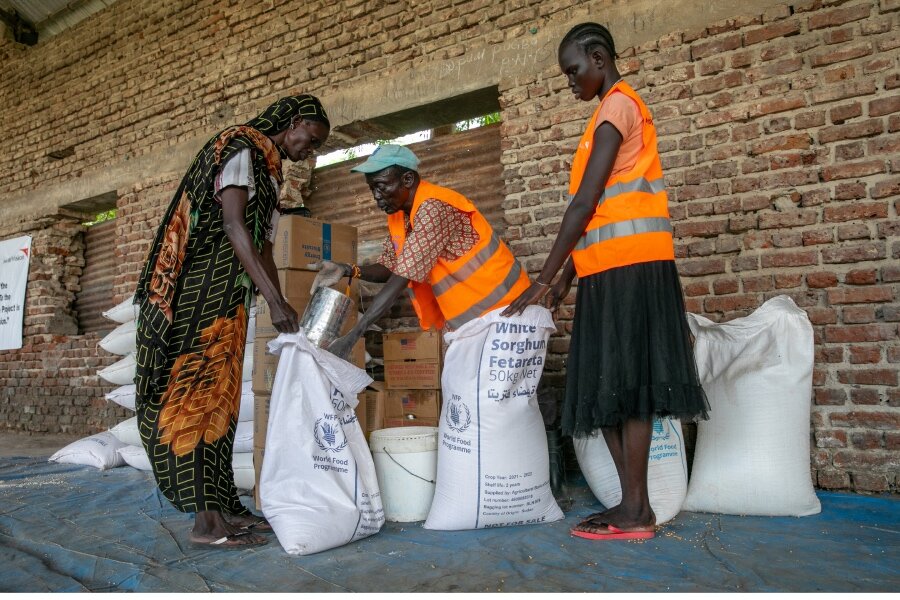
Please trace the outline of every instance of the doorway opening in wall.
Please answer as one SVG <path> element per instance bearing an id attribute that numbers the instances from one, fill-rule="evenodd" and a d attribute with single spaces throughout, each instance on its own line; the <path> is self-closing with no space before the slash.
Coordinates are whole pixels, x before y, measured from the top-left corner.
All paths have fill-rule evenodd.
<path id="1" fill-rule="evenodd" d="M 112 193 L 86 201 L 80 206 L 70 206 L 84 215 L 82 222 L 84 229 L 82 233 L 84 262 L 79 280 L 80 289 L 76 293 L 73 308 L 76 318 L 79 334 L 97 333 L 101 337 L 114 328 L 115 324 L 103 317 L 101 313 L 113 306 L 113 295 L 116 266 L 116 195 Z"/>

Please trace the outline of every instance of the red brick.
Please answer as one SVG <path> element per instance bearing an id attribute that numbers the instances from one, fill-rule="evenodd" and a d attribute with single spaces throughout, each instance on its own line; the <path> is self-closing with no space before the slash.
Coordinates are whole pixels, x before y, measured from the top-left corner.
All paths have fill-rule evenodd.
<path id="1" fill-rule="evenodd" d="M 890 197 L 900 195 L 900 177 L 894 177 L 892 178 L 876 182 L 871 191 L 871 198 L 876 199 Z"/>
<path id="2" fill-rule="evenodd" d="M 824 181 L 830 181 L 839 179 L 856 178 L 885 172 L 884 160 L 870 160 L 853 163 L 846 163 L 838 165 L 829 166 L 823 169 L 822 176 Z"/>
<path id="3" fill-rule="evenodd" d="M 827 288 L 836 286 L 838 281 L 836 274 L 829 272 L 810 272 L 806 276 L 807 285 L 811 288 Z"/>
<path id="4" fill-rule="evenodd" d="M 862 450 L 867 450 L 878 449 L 882 447 L 883 433 L 878 431 L 852 431 L 849 435 L 849 439 L 853 447 Z"/>
<path id="5" fill-rule="evenodd" d="M 856 59 L 873 53 L 873 48 L 871 42 L 862 42 L 852 45 L 845 45 L 838 48 L 832 48 L 827 51 L 812 55 L 810 59 L 810 65 L 814 68 L 839 62 Z"/>
<path id="6" fill-rule="evenodd" d="M 845 8 L 840 8 L 829 11 L 814 14 L 809 17 L 808 26 L 810 30 L 832 27 L 867 18 L 871 12 L 871 7 L 868 5 L 858 5 Z"/>
<path id="7" fill-rule="evenodd" d="M 687 277 L 723 273 L 725 272 L 725 264 L 723 259 L 691 259 L 678 262 L 679 271 L 681 275 Z"/>
<path id="8" fill-rule="evenodd" d="M 817 220 L 817 214 L 815 210 L 790 210 L 785 212 L 764 213 L 759 216 L 758 227 L 761 229 L 786 228 L 797 227 L 814 224 Z"/>
<path id="9" fill-rule="evenodd" d="M 900 95 L 883 98 L 878 98 L 869 102 L 869 117 L 876 117 L 898 112 L 900 112 Z"/>
<path id="10" fill-rule="evenodd" d="M 757 155 L 775 151 L 781 151 L 799 149 L 809 149 L 812 142 L 808 134 L 794 134 L 790 135 L 771 137 L 755 142 L 750 145 L 750 155 Z"/>
<path id="11" fill-rule="evenodd" d="M 741 278 L 744 292 L 746 293 L 751 292 L 758 292 L 769 291 L 774 289 L 773 279 L 771 275 L 764 275 L 766 276 L 750 277 L 745 277 Z"/>
<path id="12" fill-rule="evenodd" d="M 862 115 L 862 105 L 858 101 L 850 104 L 840 106 L 833 108 L 829 111 L 829 117 L 833 124 L 841 124 L 846 121 Z"/>
<path id="13" fill-rule="evenodd" d="M 799 287 L 802 284 L 803 274 L 775 274 L 775 289 L 787 289 Z"/>
<path id="14" fill-rule="evenodd" d="M 727 231 L 728 223 L 727 219 L 715 220 L 717 221 L 706 220 L 700 221 L 680 222 L 674 224 L 674 234 L 676 238 L 691 237 L 691 236 L 700 237 L 714 237 Z"/>
<path id="15" fill-rule="evenodd" d="M 817 486 L 824 489 L 845 489 L 850 488 L 850 480 L 849 473 L 834 469 L 825 469 L 817 471 Z"/>
<path id="16" fill-rule="evenodd" d="M 815 90 L 811 95 L 813 104 L 819 104 L 859 96 L 868 96 L 874 94 L 877 88 L 875 81 L 871 79 L 848 81 L 838 85 L 825 86 Z"/>
<path id="17" fill-rule="evenodd" d="M 805 250 L 801 251 L 796 251 L 774 252 L 762 255 L 761 263 L 763 268 L 776 267 L 790 267 L 814 265 L 818 264 L 818 252 L 814 250 Z"/>
<path id="18" fill-rule="evenodd" d="M 823 347 L 820 345 L 816 347 L 815 356 L 815 363 L 844 363 L 844 357 L 843 346 L 829 347 Z"/>
<path id="19" fill-rule="evenodd" d="M 845 384 L 870 385 L 877 385 L 898 386 L 898 369 L 861 369 L 850 371 L 838 371 L 838 381 Z"/>
<path id="20" fill-rule="evenodd" d="M 797 95 L 792 97 L 786 97 L 774 98 L 764 101 L 750 104 L 748 108 L 748 117 L 753 118 L 764 115 L 787 111 L 805 107 L 807 103 L 805 98 L 801 95 Z"/>
<path id="21" fill-rule="evenodd" d="M 868 472 L 854 472 L 850 473 L 854 489 L 861 492 L 886 492 L 891 490 L 891 484 L 887 475 Z"/>
<path id="22" fill-rule="evenodd" d="M 895 282 L 900 281 L 900 265 L 886 265 L 880 268 L 881 278 L 883 282 Z"/>
<path id="23" fill-rule="evenodd" d="M 877 279 L 877 273 L 876 269 L 855 269 L 857 270 L 852 270 L 847 273 L 844 280 L 846 284 L 857 285 L 870 285 L 876 283 Z"/>
<path id="24" fill-rule="evenodd" d="M 897 412 L 861 410 L 856 411 L 842 412 L 832 412 L 829 419 L 834 427 L 858 428 L 867 428 L 881 430 L 895 431 L 900 429 L 900 411 Z"/>
<path id="25" fill-rule="evenodd" d="M 815 432 L 816 446 L 820 448 L 842 448 L 847 447 L 848 436 L 846 430 L 836 429 L 830 430 L 820 430 Z"/>
<path id="26" fill-rule="evenodd" d="M 843 182 L 836 185 L 835 187 L 834 200 L 848 200 L 866 198 L 866 184 L 862 182 L 856 181 L 854 182 Z"/>
<path id="27" fill-rule="evenodd" d="M 875 310 L 874 306 L 849 306 L 842 309 L 842 322 L 846 324 L 862 324 L 871 323 L 876 321 Z"/>
<path id="28" fill-rule="evenodd" d="M 892 451 L 900 450 L 900 432 L 885 432 L 885 448 L 888 450 L 894 450 Z"/>
<path id="29" fill-rule="evenodd" d="M 857 388 L 851 389 L 850 395 L 852 404 L 863 406 L 864 405 L 878 405 L 880 402 L 880 394 L 876 388 Z"/>
<path id="30" fill-rule="evenodd" d="M 713 282 L 713 290 L 716 295 L 732 294 L 737 292 L 739 288 L 738 280 L 733 278 L 728 279 L 718 279 Z"/>
<path id="31" fill-rule="evenodd" d="M 872 233 L 867 222 L 857 222 L 839 226 L 837 229 L 837 237 L 839 241 L 863 239 L 872 239 Z"/>
<path id="32" fill-rule="evenodd" d="M 803 245 L 831 244 L 834 240 L 834 229 L 821 229 L 819 230 L 810 230 L 802 232 L 802 241 Z"/>
<path id="33" fill-rule="evenodd" d="M 883 203 L 856 203 L 839 206 L 831 207 L 826 207 L 824 211 L 824 222 L 841 222 L 853 220 L 868 219 L 880 219 L 887 218 L 888 214 L 888 206 Z"/>
<path id="34" fill-rule="evenodd" d="M 878 364 L 881 360 L 881 353 L 880 348 L 868 346 L 850 346 L 849 362 L 852 364 Z"/>
<path id="35" fill-rule="evenodd" d="M 757 295 L 731 295 L 727 296 L 721 296 L 709 297 L 704 300 L 704 310 L 709 313 L 727 312 L 757 309 L 760 303 Z"/>
<path id="36" fill-rule="evenodd" d="M 890 324 L 869 324 L 863 325 L 841 326 L 837 325 L 825 327 L 825 341 L 831 343 L 864 342 L 893 341 L 897 339 L 897 326 Z"/>
<path id="37" fill-rule="evenodd" d="M 795 20 L 791 21 L 785 21 L 750 30 L 744 32 L 744 45 L 749 46 L 758 43 L 778 38 L 787 37 L 799 33 L 800 29 L 800 23 Z"/>
<path id="38" fill-rule="evenodd" d="M 822 249 L 822 258 L 824 263 L 843 263 L 858 262 L 882 259 L 885 258 L 885 247 L 883 243 L 879 242 L 871 243 L 829 248 Z"/>
<path id="39" fill-rule="evenodd" d="M 735 33 L 730 35 L 718 37 L 708 40 L 697 42 L 691 45 L 691 59 L 696 60 L 717 55 L 721 53 L 740 48 L 742 44 L 742 37 L 740 33 Z"/>
<path id="40" fill-rule="evenodd" d="M 703 296 L 709 294 L 709 284 L 706 282 L 693 282 L 695 283 L 690 283 L 684 286 L 684 292 L 686 296 Z"/>

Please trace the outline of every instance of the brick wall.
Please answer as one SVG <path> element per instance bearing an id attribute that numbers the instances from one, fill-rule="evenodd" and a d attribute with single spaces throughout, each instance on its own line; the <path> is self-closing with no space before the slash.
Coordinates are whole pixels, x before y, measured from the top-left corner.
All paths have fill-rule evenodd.
<path id="1" fill-rule="evenodd" d="M 95 431 L 123 416 L 104 406 L 103 387 L 91 373 L 116 359 L 96 349 L 96 339 L 75 334 L 71 303 L 80 269 L 79 225 L 54 208 L 38 218 L 19 216 L 33 206 L 50 207 L 44 198 L 81 198 L 85 188 L 118 194 L 119 271 L 112 303 L 130 294 L 160 216 L 200 138 L 230 123 L 245 121 L 273 96 L 300 90 L 365 99 L 395 80 L 418 84 L 382 100 L 385 114 L 436 92 L 452 97 L 473 73 L 484 79 L 487 67 L 500 91 L 503 177 L 508 238 L 531 271 L 538 271 L 559 225 L 570 156 L 592 107 L 571 98 L 555 64 L 556 33 L 587 17 L 612 20 L 621 51 L 620 68 L 653 110 L 670 191 L 679 260 L 689 309 L 722 321 L 746 314 L 772 295 L 787 293 L 808 312 L 817 333 L 812 466 L 820 487 L 896 491 L 900 440 L 898 309 L 898 168 L 900 3 L 896 0 L 749 1 L 708 5 L 700 12 L 687 0 L 676 0 L 653 19 L 626 19 L 630 5 L 604 2 L 441 0 L 417 2 L 414 12 L 393 1 L 351 0 L 340 3 L 169 1 L 163 4 L 120 0 L 111 7 L 30 49 L 0 37 L 0 98 L 7 135 L 0 151 L 0 197 L 20 200 L 0 205 L 0 232 L 5 238 L 32 231 L 36 242 L 27 306 L 26 349 L 0 353 L 0 427 L 37 431 Z M 572 306 L 561 310 L 561 334 L 553 339 L 544 392 L 559 390 Z M 291 166 L 284 197 L 293 204 L 308 191 L 308 166 Z M 357 115 L 346 101 L 329 108 L 333 115 Z M 726 4 L 730 12 L 747 14 L 712 23 Z M 54 161 L 47 153 L 72 147 L 73 155 Z M 440 78 L 421 82 L 414 74 L 434 72 Z"/>
<path id="2" fill-rule="evenodd" d="M 102 394 L 112 388 L 100 380 L 95 373 L 117 359 L 97 347 L 98 335 L 77 335 L 77 323 L 72 307 L 83 263 L 82 227 L 76 218 L 47 218 L 18 224 L 0 229 L 0 239 L 22 235 L 32 235 L 32 245 L 23 333 L 23 348 L 19 351 L 0 351 L 0 421 L 2 428 L 21 431 L 79 433 L 104 429 L 121 420 L 124 410 L 108 406 Z"/>
<path id="3" fill-rule="evenodd" d="M 899 2 L 806 2 L 670 35 L 620 53 L 621 74 L 642 94 L 654 114 L 675 227 L 676 249 L 688 310 L 722 321 L 748 314 L 768 298 L 785 293 L 807 312 L 815 328 L 813 468 L 819 487 L 883 491 L 896 488 L 900 462 L 900 412 L 898 323 L 900 319 L 900 220 L 900 141 Z M 506 149 L 503 156 L 507 194 L 506 207 L 513 247 L 533 272 L 539 269 L 562 218 L 568 166 L 584 124 L 594 107 L 568 97 L 565 80 L 552 68 L 528 81 L 514 81 L 501 88 Z M 554 338 L 550 349 L 560 353 L 548 363 L 548 382 L 560 384 L 572 313 L 571 304 L 560 313 L 565 334 Z"/>

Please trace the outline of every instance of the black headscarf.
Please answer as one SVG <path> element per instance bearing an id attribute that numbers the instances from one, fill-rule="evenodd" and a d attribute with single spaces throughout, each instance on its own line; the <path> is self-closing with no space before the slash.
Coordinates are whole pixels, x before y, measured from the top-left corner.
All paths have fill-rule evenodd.
<path id="1" fill-rule="evenodd" d="M 283 97 L 268 107 L 258 116 L 246 123 L 246 125 L 252 127 L 269 136 L 278 134 L 288 128 L 296 117 L 300 117 L 306 120 L 321 122 L 330 128 L 330 122 L 322 105 L 316 97 L 308 94 Z"/>

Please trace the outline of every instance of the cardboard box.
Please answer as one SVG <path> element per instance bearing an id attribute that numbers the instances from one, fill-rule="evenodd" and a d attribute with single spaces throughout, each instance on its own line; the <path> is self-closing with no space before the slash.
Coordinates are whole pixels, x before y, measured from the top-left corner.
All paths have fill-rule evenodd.
<path id="1" fill-rule="evenodd" d="M 278 276 L 281 289 L 288 302 L 297 312 L 298 316 L 302 316 L 311 298 L 310 288 L 318 272 L 305 270 L 289 269 L 278 270 Z M 272 324 L 270 312 L 267 301 L 261 294 L 257 297 L 256 316 L 256 337 L 277 337 L 278 333 Z M 359 288 L 358 283 L 355 279 L 350 287 L 350 296 L 354 303 L 354 308 L 344 327 L 343 333 L 347 332 L 357 322 L 359 302 Z M 342 279 L 340 283 L 332 287 L 341 291 L 346 291 L 347 279 Z"/>
<path id="2" fill-rule="evenodd" d="M 438 390 L 409 389 L 405 390 L 390 390 L 386 391 L 385 412 L 385 418 L 397 418 L 436 419 L 440 418 L 441 394 Z"/>
<path id="3" fill-rule="evenodd" d="M 364 430 L 367 435 L 372 432 L 383 428 L 385 414 L 385 386 L 383 382 L 373 381 L 367 388 L 364 393 L 365 397 L 365 420 L 366 426 Z"/>
<path id="4" fill-rule="evenodd" d="M 308 264 L 324 260 L 356 264 L 358 244 L 356 227 L 340 224 L 331 224 L 295 215 L 284 215 L 279 218 L 276 240 L 273 247 L 273 256 L 276 267 L 280 269 L 306 269 Z"/>
<path id="5" fill-rule="evenodd" d="M 268 354 L 266 350 L 267 343 L 278 336 L 261 337 L 257 336 L 254 341 L 253 348 L 253 363 L 251 388 L 255 394 L 271 395 L 274 381 L 280 356 Z M 361 368 L 365 366 L 365 339 L 361 337 L 352 350 L 349 359 L 351 363 Z"/>
<path id="6" fill-rule="evenodd" d="M 264 448 L 267 432 L 270 396 L 267 394 L 254 393 L 254 448 Z"/>
<path id="7" fill-rule="evenodd" d="M 408 332 L 395 332 L 383 334 L 383 352 L 385 361 L 418 360 L 441 360 L 441 335 L 438 331 L 432 330 L 423 331 L 419 330 Z"/>
<path id="8" fill-rule="evenodd" d="M 420 419 L 398 418 L 385 418 L 384 423 L 385 428 L 413 426 L 438 427 L 438 419 Z"/>
<path id="9" fill-rule="evenodd" d="M 263 337 L 258 335 L 254 341 L 253 350 L 252 389 L 255 394 L 260 394 L 267 395 L 271 393 L 278 362 L 279 356 L 268 354 L 266 350 L 267 343 L 277 336 Z"/>
<path id="10" fill-rule="evenodd" d="M 257 510 L 261 510 L 261 505 L 260 488 L 259 484 L 261 471 L 265 452 L 263 448 L 254 448 L 253 454 L 253 458 L 255 474 L 254 497 Z"/>
<path id="11" fill-rule="evenodd" d="M 430 360 L 398 361 L 384 361 L 386 385 L 388 390 L 404 389 L 432 389 L 437 390 L 441 389 L 441 369 L 439 360 L 434 359 Z"/>

